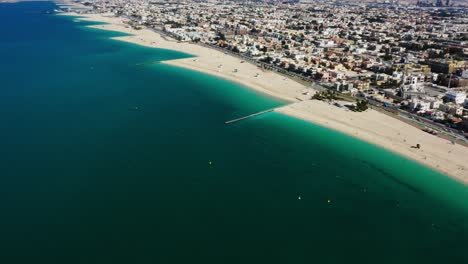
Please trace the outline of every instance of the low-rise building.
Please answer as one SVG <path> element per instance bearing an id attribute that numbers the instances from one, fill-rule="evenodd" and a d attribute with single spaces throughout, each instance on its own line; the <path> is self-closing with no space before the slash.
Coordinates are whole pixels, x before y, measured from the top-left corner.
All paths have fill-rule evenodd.
<path id="1" fill-rule="evenodd" d="M 353 88 L 353 83 L 349 83 L 345 81 L 340 81 L 342 82 L 335 82 L 334 87 L 337 90 L 335 91 L 344 92 L 350 92 Z"/>
<path id="2" fill-rule="evenodd" d="M 428 100 L 416 99 L 412 99 L 409 103 L 409 109 L 412 111 L 425 112 L 431 109 L 431 102 L 427 101 Z"/>
<path id="3" fill-rule="evenodd" d="M 448 103 L 441 104 L 439 108 L 440 110 L 453 115 L 462 115 L 463 113 L 463 107 L 459 106 L 460 105 L 455 104 L 452 102 Z"/>
<path id="4" fill-rule="evenodd" d="M 465 92 L 457 91 L 450 91 L 446 93 L 444 97 L 445 97 L 446 100 L 450 102 L 454 102 L 454 103 L 459 105 L 463 104 L 466 98 L 466 94 Z"/>

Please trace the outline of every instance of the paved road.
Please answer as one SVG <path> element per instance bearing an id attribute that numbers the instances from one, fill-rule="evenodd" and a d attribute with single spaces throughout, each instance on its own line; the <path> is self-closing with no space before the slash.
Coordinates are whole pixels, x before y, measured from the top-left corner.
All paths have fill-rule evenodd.
<path id="1" fill-rule="evenodd" d="M 372 108 L 373 109 L 391 116 L 400 120 L 416 127 L 421 128 L 427 127 L 439 132 L 439 136 L 448 140 L 454 141 L 466 146 L 468 146 L 468 141 L 463 134 L 455 129 L 451 128 L 439 123 L 437 123 L 431 120 L 403 110 L 396 108 L 389 108 L 394 111 L 388 111 L 386 107 L 381 106 L 380 107 L 381 103 L 370 98 L 366 98 L 373 103 Z"/>

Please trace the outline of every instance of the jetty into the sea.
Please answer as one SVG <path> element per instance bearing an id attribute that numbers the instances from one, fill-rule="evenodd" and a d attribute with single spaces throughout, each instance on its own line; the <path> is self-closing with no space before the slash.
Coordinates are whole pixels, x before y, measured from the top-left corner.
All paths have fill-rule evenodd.
<path id="1" fill-rule="evenodd" d="M 229 124 L 244 120 L 250 118 L 257 116 L 258 116 L 271 112 L 275 110 L 275 108 L 271 108 L 273 109 L 270 109 L 262 111 L 245 116 L 236 119 L 230 120 L 225 122 L 225 124 Z"/>

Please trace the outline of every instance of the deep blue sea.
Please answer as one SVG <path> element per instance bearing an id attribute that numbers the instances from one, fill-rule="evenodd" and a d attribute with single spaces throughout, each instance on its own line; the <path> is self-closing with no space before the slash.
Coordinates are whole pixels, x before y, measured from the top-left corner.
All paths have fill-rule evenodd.
<path id="1" fill-rule="evenodd" d="M 73 17 L 49 15 L 43 12 L 57 7 L 51 2 L 0 4 L 0 263 L 68 263 L 116 264 L 123 263 L 398 263 L 468 263 L 468 187 L 453 181 L 447 177 L 389 152 L 334 131 L 275 113 L 271 113 L 229 125 L 223 124 L 226 120 L 284 104 L 236 84 L 210 76 L 166 65 L 146 63 L 191 56 L 173 51 L 147 48 L 109 39 L 122 34 L 86 28 L 90 23 L 76 22 Z"/>

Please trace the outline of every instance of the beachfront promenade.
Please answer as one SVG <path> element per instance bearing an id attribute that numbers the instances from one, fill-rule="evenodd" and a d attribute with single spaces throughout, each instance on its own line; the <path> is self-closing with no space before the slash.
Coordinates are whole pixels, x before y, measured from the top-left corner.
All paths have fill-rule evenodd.
<path id="1" fill-rule="evenodd" d="M 183 44 L 197 45 L 206 48 L 213 49 L 234 57 L 258 67 L 262 70 L 272 71 L 292 80 L 304 85 L 304 89 L 308 88 L 321 91 L 333 88 L 328 86 L 327 86 L 310 77 L 290 71 L 275 65 L 256 60 L 246 54 L 241 54 L 219 46 L 212 44 L 197 42 L 183 42 Z M 456 130 L 451 128 L 448 128 L 431 120 L 420 117 L 408 112 L 396 108 L 397 114 L 392 114 L 387 111 L 387 107 L 382 106 L 382 102 L 374 102 L 372 108 L 376 110 L 394 117 L 404 122 L 408 122 L 417 127 L 429 127 L 436 130 L 440 136 L 448 140 L 456 142 L 463 145 L 467 145 L 468 142 L 463 134 Z M 161 36 L 165 41 L 179 43 L 177 34 L 152 26 L 146 28 Z M 128 16 L 123 15 L 119 17 L 127 21 L 129 26 L 133 24 L 138 24 L 138 19 Z M 288 99 L 282 98 L 292 102 L 301 101 L 307 99 L 299 93 L 298 96 L 289 97 Z M 375 100 L 371 98 L 363 98 L 371 102 Z M 278 93 L 272 96 L 281 98 Z"/>
<path id="2" fill-rule="evenodd" d="M 99 29 L 124 32 L 130 36 L 117 37 L 114 39 L 151 47 L 175 50 L 196 56 L 194 57 L 161 62 L 171 65 L 209 74 L 241 84 L 270 96 L 294 103 L 274 110 L 274 111 L 333 129 L 387 149 L 444 173 L 462 182 L 468 183 L 468 170 L 466 166 L 466 157 L 468 157 L 468 148 L 458 144 L 453 144 L 449 141 L 429 134 L 413 126 L 378 111 L 368 111 L 361 113 L 352 112 L 320 101 L 310 100 L 311 95 L 306 93 L 313 90 L 302 83 L 291 80 L 276 72 L 263 70 L 255 63 L 243 63 L 244 58 L 229 55 L 225 50 L 209 48 L 205 46 L 171 40 L 164 36 L 146 28 L 137 30 L 128 25 L 122 17 L 109 16 L 109 14 L 87 14 L 78 19 L 84 20 L 104 22 L 109 24 L 90 26 Z M 419 144 L 423 147 L 418 151 L 410 147 Z"/>
<path id="3" fill-rule="evenodd" d="M 468 146 L 468 142 L 462 133 L 452 128 L 448 128 L 431 120 L 413 114 L 400 109 L 396 109 L 396 113 L 389 113 L 387 107 L 382 106 L 382 103 L 376 102 L 372 99 L 368 98 L 363 98 L 372 102 L 372 108 L 390 116 L 419 128 L 428 127 L 437 130 L 439 136 L 450 141 L 456 142 L 465 146 Z M 331 88 L 309 77 L 289 71 L 278 66 L 253 59 L 252 57 L 223 48 L 214 44 L 210 44 L 198 42 L 194 42 L 189 44 L 191 44 L 217 50 L 226 54 L 233 56 L 257 66 L 262 69 L 272 71 L 280 74 L 315 90 L 321 91 L 328 90 Z M 177 41 L 178 36 L 175 34 L 159 28 L 151 28 L 149 29 L 160 35 L 169 37 L 168 41 Z M 127 20 L 137 22 L 132 17 L 122 16 Z M 301 99 L 297 101 L 303 101 Z"/>

